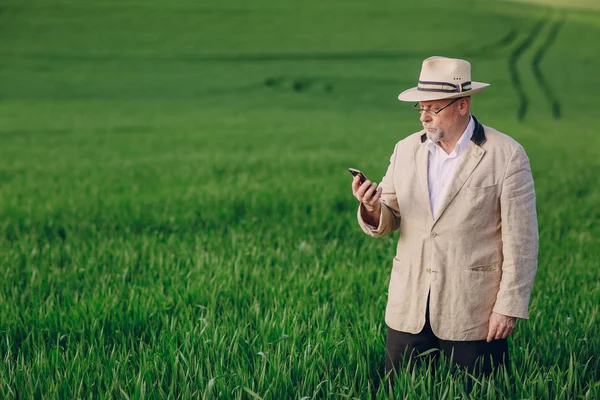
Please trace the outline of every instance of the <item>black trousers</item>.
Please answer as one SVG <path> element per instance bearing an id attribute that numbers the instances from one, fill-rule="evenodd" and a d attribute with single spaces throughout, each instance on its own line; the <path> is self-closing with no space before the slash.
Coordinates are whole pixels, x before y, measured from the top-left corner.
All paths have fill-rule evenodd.
<path id="1" fill-rule="evenodd" d="M 399 370 L 403 364 L 412 359 L 411 365 L 419 365 L 422 357 L 418 357 L 419 354 L 431 349 L 440 349 L 425 357 L 435 360 L 441 354 L 448 359 L 452 354 L 454 365 L 468 369 L 472 374 L 481 375 L 490 375 L 492 369 L 504 364 L 508 364 L 508 345 L 506 339 L 494 340 L 488 344 L 485 340 L 473 341 L 456 341 L 442 340 L 436 337 L 431 328 L 429 317 L 429 300 L 428 298 L 425 324 L 423 329 L 418 335 L 394 330 L 388 327 L 386 345 L 387 350 L 385 367 L 386 373 Z"/>

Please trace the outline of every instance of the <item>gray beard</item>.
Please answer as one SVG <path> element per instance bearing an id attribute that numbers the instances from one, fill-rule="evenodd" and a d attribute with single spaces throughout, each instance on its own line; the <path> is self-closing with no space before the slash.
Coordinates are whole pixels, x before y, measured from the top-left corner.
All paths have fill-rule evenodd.
<path id="1" fill-rule="evenodd" d="M 442 140 L 445 136 L 444 130 L 438 129 L 436 131 L 432 133 L 428 131 L 427 132 L 427 138 L 436 143 Z"/>

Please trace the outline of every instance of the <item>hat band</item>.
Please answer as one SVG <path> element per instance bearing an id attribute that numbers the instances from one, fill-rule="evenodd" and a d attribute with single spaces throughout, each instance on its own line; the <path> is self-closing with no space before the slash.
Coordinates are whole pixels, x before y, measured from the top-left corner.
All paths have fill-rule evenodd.
<path id="1" fill-rule="evenodd" d="M 454 93 L 460 93 L 471 90 L 471 81 L 465 82 L 461 84 L 456 84 L 445 82 L 419 81 L 417 89 L 419 91 L 433 92 Z"/>

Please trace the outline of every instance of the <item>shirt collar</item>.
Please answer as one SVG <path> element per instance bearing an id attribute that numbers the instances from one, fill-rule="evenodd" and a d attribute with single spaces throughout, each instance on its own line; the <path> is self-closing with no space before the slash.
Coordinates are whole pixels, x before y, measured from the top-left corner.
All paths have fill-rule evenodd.
<path id="1" fill-rule="evenodd" d="M 468 147 L 468 143 L 471 139 L 474 131 L 474 125 L 475 127 L 474 121 L 472 116 L 471 116 L 468 124 L 461 136 L 456 144 L 455 148 L 450 155 L 454 154 L 458 155 Z M 426 143 L 430 152 L 435 152 L 436 147 L 442 149 L 437 142 L 433 142 L 432 140 L 428 138 Z"/>

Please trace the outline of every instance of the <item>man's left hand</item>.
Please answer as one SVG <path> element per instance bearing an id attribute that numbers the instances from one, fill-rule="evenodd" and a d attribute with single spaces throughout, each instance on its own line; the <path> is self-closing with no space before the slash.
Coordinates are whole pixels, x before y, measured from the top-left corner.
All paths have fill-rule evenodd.
<path id="1" fill-rule="evenodd" d="M 492 340 L 505 339 L 512 334 L 516 324 L 516 318 L 492 312 L 489 321 L 489 327 L 487 339 L 486 339 L 489 344 Z"/>

